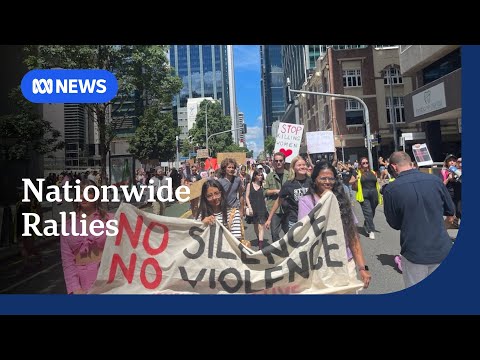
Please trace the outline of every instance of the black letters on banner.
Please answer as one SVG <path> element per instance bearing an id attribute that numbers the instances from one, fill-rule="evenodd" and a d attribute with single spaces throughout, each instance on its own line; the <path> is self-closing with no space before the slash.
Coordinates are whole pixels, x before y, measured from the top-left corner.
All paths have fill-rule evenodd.
<path id="1" fill-rule="evenodd" d="M 300 252 L 299 253 L 299 257 L 301 261 L 301 267 L 296 264 L 291 258 L 287 260 L 287 264 L 289 271 L 289 282 L 294 282 L 295 278 L 295 272 L 297 273 L 304 278 L 308 278 L 309 276 L 309 272 L 308 255 L 306 251 L 302 251 Z"/>
<path id="2" fill-rule="evenodd" d="M 340 245 L 336 244 L 328 244 L 327 238 L 330 236 L 334 236 L 338 233 L 334 230 L 329 230 L 322 234 L 322 243 L 324 248 L 326 264 L 329 267 L 342 267 L 343 263 L 340 261 L 332 261 L 330 257 L 330 251 L 333 250 L 338 250 Z"/>
<path id="3" fill-rule="evenodd" d="M 190 280 L 188 277 L 187 271 L 186 271 L 185 267 L 181 266 L 179 268 L 182 280 L 187 281 L 194 289 L 197 283 L 197 282 L 202 280 L 207 270 L 208 269 L 203 268 L 198 274 L 195 280 Z"/>
<path id="4" fill-rule="evenodd" d="M 275 262 L 272 255 L 273 254 L 283 258 L 285 258 L 289 256 L 289 254 L 285 240 L 283 238 L 263 248 L 262 251 L 265 256 L 267 256 L 268 262 L 270 264 L 274 264 Z M 280 249 L 277 248 L 278 244 L 280 247 Z"/>
<path id="5" fill-rule="evenodd" d="M 183 252 L 183 253 L 187 258 L 192 259 L 196 259 L 200 257 L 203 253 L 205 248 L 205 243 L 203 239 L 198 235 L 195 233 L 199 232 L 203 232 L 204 231 L 200 228 L 196 226 L 190 228 L 189 233 L 190 236 L 199 243 L 199 247 L 196 253 L 191 253 L 185 248 Z"/>
<path id="6" fill-rule="evenodd" d="M 236 260 L 237 258 L 238 257 L 234 254 L 229 252 L 223 252 L 222 250 L 223 240 L 224 242 L 223 233 L 223 229 L 220 228 L 219 234 L 217 240 L 218 238 L 218 243 L 216 255 L 217 258 L 229 259 Z"/>
<path id="7" fill-rule="evenodd" d="M 275 267 L 269 268 L 265 270 L 265 279 L 266 289 L 272 288 L 274 283 L 279 281 L 283 279 L 283 275 L 279 277 L 275 278 L 272 277 L 272 273 L 276 271 L 282 271 L 282 267 L 281 266 L 277 266 Z"/>
<path id="8" fill-rule="evenodd" d="M 252 286 L 250 274 L 250 270 L 245 270 L 245 293 L 252 293 L 263 290 L 263 289 L 260 290 L 252 289 Z"/>
<path id="9" fill-rule="evenodd" d="M 297 222 L 291 227 L 287 234 L 287 240 L 289 245 L 295 248 L 304 245 L 309 242 L 309 237 L 307 236 L 303 241 L 297 242 L 294 239 L 293 233 L 296 228 L 298 227 L 302 227 L 304 224 L 301 222 Z"/>
<path id="10" fill-rule="evenodd" d="M 238 291 L 242 286 L 243 285 L 243 281 L 241 275 L 237 269 L 233 268 L 229 268 L 224 270 L 220 273 L 218 280 L 221 285 L 224 289 L 226 291 L 229 293 L 234 293 Z M 226 283 L 225 277 L 230 273 L 234 275 L 236 278 L 237 284 L 232 287 Z"/>
<path id="11" fill-rule="evenodd" d="M 309 248 L 309 253 L 310 269 L 313 270 L 318 270 L 322 267 L 323 263 L 323 258 L 319 256 L 318 259 L 318 261 L 315 265 L 314 260 L 314 251 L 315 247 L 319 246 L 320 242 L 320 241 L 318 238 L 312 245 L 310 249 Z"/>

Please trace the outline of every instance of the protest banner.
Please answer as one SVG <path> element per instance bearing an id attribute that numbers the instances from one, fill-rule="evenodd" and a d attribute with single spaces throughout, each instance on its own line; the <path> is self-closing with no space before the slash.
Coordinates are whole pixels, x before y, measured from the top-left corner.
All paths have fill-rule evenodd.
<path id="1" fill-rule="evenodd" d="M 212 226 L 204 225 L 201 221 L 166 217 L 146 213 L 127 203 L 122 203 L 114 217 L 120 222 L 118 236 L 107 238 L 97 278 L 90 294 L 172 294 L 176 293 L 195 294 L 283 294 L 288 293 L 311 294 L 354 293 L 364 285 L 347 268 L 348 261 L 345 241 L 338 203 L 332 192 L 326 192 L 312 211 L 303 219 L 295 224 L 283 238 L 257 252 L 245 247 L 218 221 Z"/>
<path id="2" fill-rule="evenodd" d="M 280 122 L 276 138 L 274 153 L 278 152 L 282 152 L 285 156 L 285 162 L 290 163 L 294 157 L 298 156 L 303 133 L 304 125 L 293 124 L 289 123 L 284 123 Z"/>
<path id="3" fill-rule="evenodd" d="M 245 165 L 246 163 L 246 153 L 244 152 L 231 152 L 227 153 L 217 153 L 217 161 L 220 167 L 221 162 L 226 158 L 230 158 L 235 159 L 238 165 Z"/>
<path id="4" fill-rule="evenodd" d="M 315 131 L 313 132 L 307 132 L 306 135 L 307 149 L 310 154 L 325 153 L 335 153 L 334 138 L 333 131 Z"/>

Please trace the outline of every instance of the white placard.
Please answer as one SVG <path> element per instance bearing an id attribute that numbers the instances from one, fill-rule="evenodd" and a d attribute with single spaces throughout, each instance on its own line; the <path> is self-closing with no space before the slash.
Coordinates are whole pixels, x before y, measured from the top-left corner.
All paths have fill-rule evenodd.
<path id="1" fill-rule="evenodd" d="M 307 149 L 310 154 L 325 153 L 335 153 L 334 138 L 333 131 L 317 131 L 313 132 L 306 132 Z"/>
<path id="2" fill-rule="evenodd" d="M 412 151 L 418 166 L 422 166 L 431 165 L 433 164 L 433 161 L 430 155 L 427 145 L 425 143 L 423 144 L 416 144 L 412 146 Z"/>
<path id="3" fill-rule="evenodd" d="M 285 161 L 286 163 L 290 163 L 292 159 L 298 155 L 303 134 L 304 125 L 295 124 L 289 123 L 284 123 L 280 122 L 279 124 L 274 151 L 274 153 L 279 152 L 284 153 L 286 158 Z"/>

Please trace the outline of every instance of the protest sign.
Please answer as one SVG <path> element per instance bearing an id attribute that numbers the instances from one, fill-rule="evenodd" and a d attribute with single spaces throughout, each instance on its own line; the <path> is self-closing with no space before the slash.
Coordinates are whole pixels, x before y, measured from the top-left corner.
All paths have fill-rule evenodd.
<path id="1" fill-rule="evenodd" d="M 206 149 L 198 149 L 197 152 L 197 158 L 200 159 L 208 158 L 208 150 Z"/>
<path id="2" fill-rule="evenodd" d="M 355 293 L 364 284 L 348 271 L 346 246 L 338 203 L 332 192 L 326 192 L 312 211 L 303 219 L 295 224 L 283 238 L 257 252 L 245 247 L 218 221 L 213 226 L 204 225 L 201 221 L 166 217 L 146 213 L 127 203 L 122 203 L 114 217 L 120 222 L 118 235 L 107 239 L 96 281 L 90 293 L 95 294 L 170 294 L 177 293 L 200 294 L 269 294 L 292 293 L 310 294 Z"/>
<path id="3" fill-rule="evenodd" d="M 331 153 L 335 152 L 334 139 L 333 131 L 316 131 L 312 132 L 307 132 L 306 135 L 307 149 L 310 154 L 327 153 Z"/>
<path id="4" fill-rule="evenodd" d="M 430 155 L 427 145 L 425 143 L 423 144 L 416 144 L 412 146 L 412 151 L 418 166 L 422 166 L 431 165 L 433 164 L 433 161 Z"/>
<path id="5" fill-rule="evenodd" d="M 246 153 L 244 152 L 231 152 L 227 153 L 217 153 L 217 161 L 220 167 L 222 161 L 226 158 L 230 158 L 235 159 L 238 165 L 245 165 L 246 163 Z"/>
<path id="6" fill-rule="evenodd" d="M 280 121 L 276 139 L 274 153 L 278 152 L 282 152 L 285 156 L 285 162 L 290 163 L 294 157 L 296 157 L 299 153 L 300 145 L 302 138 L 304 125 L 293 124 L 289 123 L 281 123 Z"/>

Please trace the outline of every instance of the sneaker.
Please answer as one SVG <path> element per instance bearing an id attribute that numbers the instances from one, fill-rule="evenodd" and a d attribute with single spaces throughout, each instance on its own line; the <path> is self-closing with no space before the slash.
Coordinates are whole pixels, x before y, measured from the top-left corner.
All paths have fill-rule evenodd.
<path id="1" fill-rule="evenodd" d="M 374 240 L 375 239 L 375 235 L 374 232 L 370 232 L 369 237 L 370 239 Z"/>

